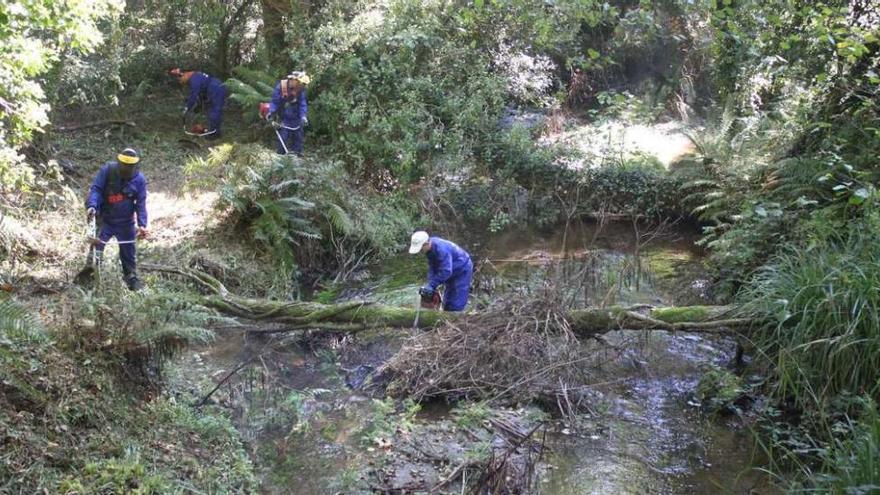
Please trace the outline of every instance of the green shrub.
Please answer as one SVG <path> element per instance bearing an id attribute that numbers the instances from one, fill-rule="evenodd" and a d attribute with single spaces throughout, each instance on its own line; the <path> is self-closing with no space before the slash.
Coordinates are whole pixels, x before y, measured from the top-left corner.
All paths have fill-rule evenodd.
<path id="1" fill-rule="evenodd" d="M 780 397 L 793 397 L 801 408 L 822 407 L 829 398 L 844 392 L 867 393 L 876 397 L 880 386 L 876 378 L 880 363 L 880 253 L 877 247 L 880 242 L 880 214 L 875 210 L 866 213 L 861 219 L 851 220 L 845 229 L 812 238 L 810 245 L 800 245 L 784 250 L 766 267 L 758 271 L 741 293 L 740 300 L 746 312 L 770 322 L 757 339 L 764 353 L 768 356 L 778 380 L 776 392 Z"/>
<path id="2" fill-rule="evenodd" d="M 335 274 L 342 279 L 364 262 L 387 257 L 399 251 L 412 229 L 417 212 L 415 203 L 402 193 L 380 193 L 354 185 L 341 163 L 333 161 L 305 161 L 290 157 L 282 157 L 257 145 L 222 145 L 213 148 L 206 159 L 197 158 L 190 161 L 186 170 L 192 185 L 220 188 L 219 210 L 231 213 L 227 221 L 247 232 L 256 244 L 276 260 L 288 280 L 300 269 L 316 274 Z"/>
<path id="3" fill-rule="evenodd" d="M 231 322 L 215 312 L 192 301 L 188 296 L 150 288 L 137 292 L 123 290 L 120 281 L 105 279 L 94 293 L 80 294 L 81 299 L 72 301 L 77 309 L 71 331 L 59 333 L 58 339 L 70 349 L 81 348 L 113 357 L 117 363 L 124 367 L 128 377 L 140 380 L 142 385 L 152 383 L 159 379 L 166 365 L 190 344 L 208 342 L 213 338 L 212 325 Z"/>
<path id="4" fill-rule="evenodd" d="M 682 205 L 680 191 L 683 182 L 678 176 L 667 173 L 655 159 L 646 157 L 638 157 L 619 164 L 583 170 L 578 179 L 578 185 L 581 189 L 579 196 L 579 211 L 586 213 L 604 212 L 608 213 L 639 214 L 656 218 L 681 216 L 687 213 Z"/>

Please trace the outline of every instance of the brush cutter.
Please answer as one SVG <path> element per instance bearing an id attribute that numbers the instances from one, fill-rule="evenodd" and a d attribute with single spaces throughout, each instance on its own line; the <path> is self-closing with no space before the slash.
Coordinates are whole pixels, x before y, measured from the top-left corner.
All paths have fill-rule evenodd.
<path id="1" fill-rule="evenodd" d="M 98 238 L 98 232 L 96 218 L 94 215 L 89 220 L 87 241 L 90 247 L 86 266 L 75 276 L 74 283 L 81 286 L 90 286 L 93 280 L 95 272 L 98 267 L 98 254 L 95 248 L 96 244 L 95 241 L 101 242 Z"/>
<path id="2" fill-rule="evenodd" d="M 277 121 L 275 120 L 270 120 L 270 104 L 266 102 L 263 102 L 259 104 L 258 110 L 260 117 L 269 121 L 280 143 L 286 154 L 289 154 L 289 150 L 280 134 L 279 129 L 284 129 L 292 131 L 298 130 L 303 126 L 291 127 L 285 126 Z"/>
<path id="3" fill-rule="evenodd" d="M 190 125 L 188 125 L 187 118 L 188 113 L 183 116 L 183 132 L 190 136 L 200 137 L 204 137 L 216 133 L 216 130 L 208 130 L 204 124 L 198 123 L 193 123 Z"/>
<path id="4" fill-rule="evenodd" d="M 277 137 L 283 148 L 285 152 L 285 155 L 289 154 L 290 152 L 280 134 L 279 129 L 284 129 L 288 130 L 293 131 L 299 130 L 302 126 L 292 127 L 285 126 L 281 124 L 276 121 L 272 121 L 271 124 Z"/>

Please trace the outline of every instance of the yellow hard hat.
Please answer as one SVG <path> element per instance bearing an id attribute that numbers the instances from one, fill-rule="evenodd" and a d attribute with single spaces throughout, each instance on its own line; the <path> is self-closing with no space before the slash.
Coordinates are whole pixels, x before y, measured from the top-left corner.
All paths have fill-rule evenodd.
<path id="1" fill-rule="evenodd" d="M 288 75 L 288 79 L 294 79 L 307 86 L 310 82 L 310 77 L 303 71 L 295 71 Z"/>

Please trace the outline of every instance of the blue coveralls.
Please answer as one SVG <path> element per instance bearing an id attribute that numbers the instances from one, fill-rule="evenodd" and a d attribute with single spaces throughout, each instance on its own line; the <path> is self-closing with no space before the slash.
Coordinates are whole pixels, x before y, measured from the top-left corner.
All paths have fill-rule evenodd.
<path id="1" fill-rule="evenodd" d="M 208 131 L 214 131 L 219 135 L 221 128 L 223 109 L 227 95 L 227 89 L 221 80 L 204 73 L 196 71 L 192 75 L 189 80 L 189 95 L 186 104 L 186 109 L 191 112 L 202 99 L 205 102 L 207 107 L 205 110 L 207 116 L 209 127 Z"/>
<path id="2" fill-rule="evenodd" d="M 438 237 L 430 237 L 431 247 L 426 254 L 428 262 L 428 289 L 435 290 L 440 284 L 445 284 L 446 288 L 444 296 L 443 306 L 445 311 L 462 311 L 467 304 L 473 272 L 473 265 L 468 253 L 457 245 L 451 242 Z"/>
<path id="3" fill-rule="evenodd" d="M 147 189 L 145 176 L 138 171 L 128 180 L 123 179 L 119 171 L 120 164 L 113 159 L 101 167 L 91 187 L 85 208 L 94 208 L 99 216 L 101 223 L 98 239 L 102 242 L 95 246 L 97 253 L 101 255 L 107 242 L 114 237 L 119 241 L 130 241 L 135 239 L 137 231 L 136 226 L 147 227 L 148 220 L 146 206 Z M 126 280 L 136 276 L 136 249 L 134 243 L 119 244 L 120 259 Z"/>
<path id="4" fill-rule="evenodd" d="M 303 119 L 307 117 L 308 106 L 305 87 L 301 88 L 298 96 L 289 95 L 285 98 L 282 94 L 281 87 L 281 80 L 275 86 L 269 108 L 269 114 L 273 115 L 280 111 L 282 126 L 297 129 L 292 131 L 284 128 L 279 129 L 279 134 L 290 152 L 298 156 L 302 155 L 304 135 Z M 284 148 L 279 141 L 276 148 L 278 154 L 285 154 Z"/>

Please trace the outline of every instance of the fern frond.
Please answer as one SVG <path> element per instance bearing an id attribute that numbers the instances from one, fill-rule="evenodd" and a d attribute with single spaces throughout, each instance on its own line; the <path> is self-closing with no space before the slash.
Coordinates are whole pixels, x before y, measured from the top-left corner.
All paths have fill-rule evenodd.
<path id="1" fill-rule="evenodd" d="M 267 85 L 274 86 L 277 78 L 270 74 L 264 71 L 250 68 L 243 66 L 237 66 L 231 70 L 239 79 L 246 82 L 251 85 L 256 85 L 261 83 Z"/>
<path id="2" fill-rule="evenodd" d="M 8 297 L 0 298 L 0 338 L 16 341 L 39 342 L 46 340 L 45 330 L 36 318 L 31 315 L 27 310 Z"/>
<path id="3" fill-rule="evenodd" d="M 351 218 L 345 210 L 335 203 L 331 203 L 325 213 L 325 215 L 328 219 L 331 225 L 331 227 L 344 235 L 350 235 L 353 230 L 353 222 Z"/>

